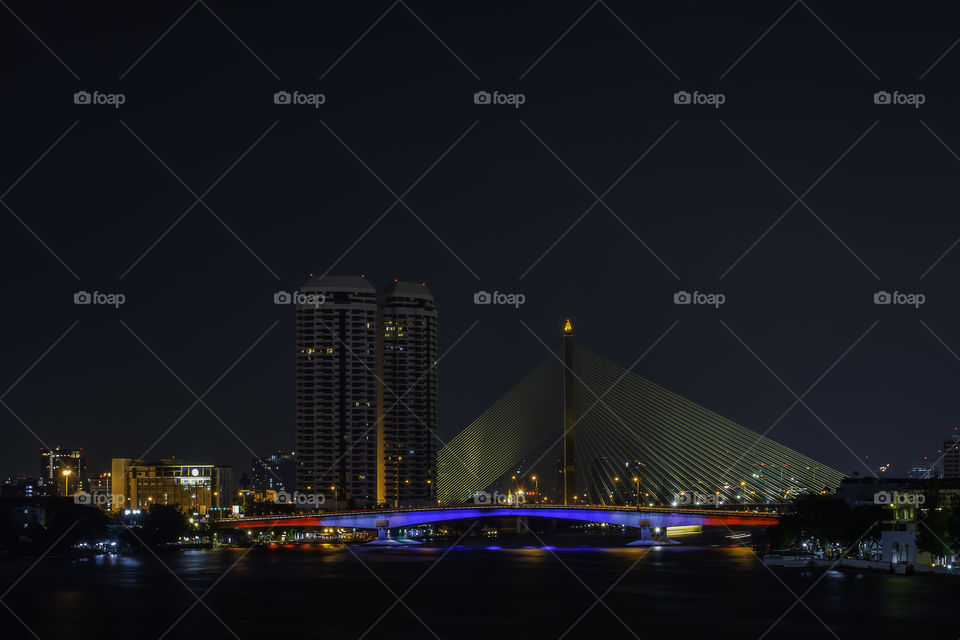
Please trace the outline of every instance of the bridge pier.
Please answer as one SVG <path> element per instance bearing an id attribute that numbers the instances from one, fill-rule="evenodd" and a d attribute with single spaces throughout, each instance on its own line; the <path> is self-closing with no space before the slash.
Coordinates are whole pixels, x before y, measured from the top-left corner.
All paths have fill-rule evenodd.
<path id="1" fill-rule="evenodd" d="M 522 534 L 529 528 L 528 524 L 528 520 L 526 516 L 518 516 L 516 519 L 516 534 Z"/>
<path id="2" fill-rule="evenodd" d="M 389 520 L 377 520 L 376 524 L 378 539 L 380 541 L 384 541 L 389 539 Z"/>
<path id="3" fill-rule="evenodd" d="M 637 543 L 644 544 L 649 544 L 653 539 L 651 528 L 651 520 L 647 518 L 641 518 L 637 520 L 639 525 L 638 534 L 638 538 Z"/>
<path id="4" fill-rule="evenodd" d="M 627 546 L 655 546 L 669 544 L 677 544 L 677 542 L 666 538 L 665 534 L 656 539 L 652 534 L 651 525 L 651 519 L 642 518 L 638 520 L 639 530 L 639 538 L 633 542 L 629 542 Z"/>

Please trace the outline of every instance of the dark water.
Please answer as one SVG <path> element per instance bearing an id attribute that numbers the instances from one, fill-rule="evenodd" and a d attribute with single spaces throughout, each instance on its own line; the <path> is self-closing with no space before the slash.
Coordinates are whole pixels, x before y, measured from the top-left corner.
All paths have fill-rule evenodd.
<path id="1" fill-rule="evenodd" d="M 622 547 L 622 540 L 599 540 L 600 548 L 581 547 L 583 539 L 547 539 L 557 550 L 515 548 L 540 542 L 528 539 L 470 539 L 448 552 L 444 546 L 410 548 L 314 547 L 227 549 L 174 552 L 159 555 L 113 556 L 82 560 L 46 559 L 37 564 L 2 600 L 36 635 L 27 630 L 7 609 L 0 607 L 0 638 L 92 638 L 96 637 L 239 638 L 544 638 L 761 638 L 956 638 L 960 633 L 956 605 L 960 591 L 960 578 L 778 569 L 772 574 L 745 548 L 689 544 L 651 549 Z M 1 589 L 6 590 L 33 561 L 0 563 Z M 801 604 L 789 608 L 809 589 Z M 205 605 L 192 606 L 202 594 Z M 403 604 L 391 605 L 404 593 Z"/>

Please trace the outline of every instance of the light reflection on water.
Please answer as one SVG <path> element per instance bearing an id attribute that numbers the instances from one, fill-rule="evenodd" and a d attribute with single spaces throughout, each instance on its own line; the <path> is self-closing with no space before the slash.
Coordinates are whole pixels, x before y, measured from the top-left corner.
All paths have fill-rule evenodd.
<path id="1" fill-rule="evenodd" d="M 469 539 L 449 550 L 442 542 L 408 547 L 373 547 L 329 545 L 279 545 L 275 548 L 193 550 L 153 555 L 101 556 L 78 560 L 46 559 L 35 566 L 4 600 L 43 638 L 66 637 L 77 630 L 140 628 L 150 619 L 148 636 L 157 637 L 197 600 L 182 583 L 198 595 L 217 585 L 203 600 L 241 637 L 301 634 L 316 636 L 315 617 L 322 616 L 324 630 L 333 637 L 359 637 L 403 593 L 415 585 L 403 599 L 441 638 L 500 636 L 507 624 L 512 633 L 557 638 L 605 592 L 604 601 L 644 639 L 655 635 L 757 638 L 806 592 L 803 601 L 843 639 L 872 635 L 923 634 L 932 639 L 960 584 L 956 578 L 945 576 L 902 576 L 829 570 L 773 570 L 761 564 L 752 551 L 742 547 L 685 545 L 629 548 L 611 540 L 606 547 L 590 547 L 568 539 L 531 544 L 530 538 Z M 769 637 L 830 637 L 828 631 L 800 604 L 781 620 Z M 431 634 L 400 604 L 367 637 L 427 637 Z M 195 606 L 169 637 L 226 637 L 230 635 L 203 606 Z M 627 633 L 616 618 L 597 604 L 567 638 Z M 0 562 L 0 585 L 10 585 L 32 562 Z M 278 616 L 276 612 L 300 612 L 301 616 Z"/>

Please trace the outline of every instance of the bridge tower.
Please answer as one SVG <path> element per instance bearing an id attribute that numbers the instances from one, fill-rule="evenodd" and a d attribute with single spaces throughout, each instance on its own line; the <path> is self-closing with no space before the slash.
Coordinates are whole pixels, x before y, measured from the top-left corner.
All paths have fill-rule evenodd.
<path id="1" fill-rule="evenodd" d="M 574 402 L 574 381 L 573 370 L 574 334 L 571 319 L 566 318 L 562 334 L 563 374 L 563 496 L 565 505 L 575 504 L 577 490 L 575 466 L 576 460 L 573 428 L 576 422 Z"/>

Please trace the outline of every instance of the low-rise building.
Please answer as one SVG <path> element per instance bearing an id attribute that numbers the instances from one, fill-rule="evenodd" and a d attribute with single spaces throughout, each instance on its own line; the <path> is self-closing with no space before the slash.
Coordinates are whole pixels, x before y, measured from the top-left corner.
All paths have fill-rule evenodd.
<path id="1" fill-rule="evenodd" d="M 9 478 L 0 486 L 0 498 L 33 498 L 42 495 L 42 479 L 23 477 Z"/>
<path id="2" fill-rule="evenodd" d="M 112 460 L 111 489 L 113 498 L 111 507 L 114 512 L 130 509 L 148 510 L 154 504 L 180 506 L 187 512 L 195 512 L 201 515 L 226 515 L 232 505 L 232 467 L 209 464 L 189 464 L 176 458 L 162 459 L 157 463 L 125 458 L 116 458 Z"/>
<path id="3" fill-rule="evenodd" d="M 882 521 L 881 542 L 882 560 L 886 562 L 917 564 L 931 564 L 934 559 L 929 552 L 919 550 L 917 546 L 919 509 L 949 509 L 960 508 L 960 478 L 885 478 L 845 478 L 837 490 L 837 495 L 852 506 L 879 505 L 889 508 L 888 517 Z"/>

